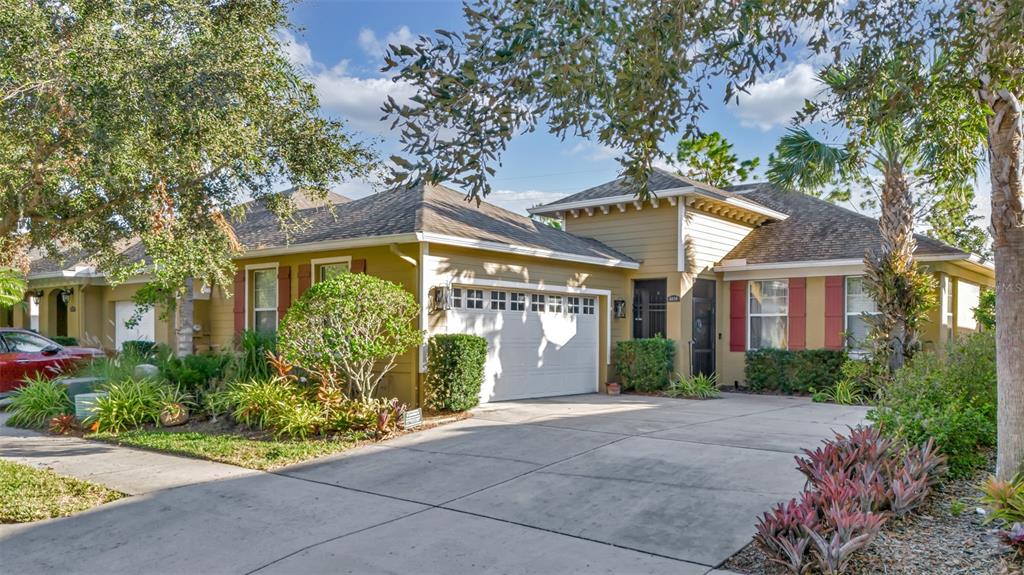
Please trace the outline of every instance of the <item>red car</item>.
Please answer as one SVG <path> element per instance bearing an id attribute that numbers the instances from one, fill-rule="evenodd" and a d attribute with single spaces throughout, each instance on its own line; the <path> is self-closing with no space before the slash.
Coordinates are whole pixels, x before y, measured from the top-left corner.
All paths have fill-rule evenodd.
<path id="1" fill-rule="evenodd" d="M 23 385 L 25 377 L 34 377 L 40 374 L 50 376 L 65 372 L 77 364 L 98 357 L 103 357 L 104 353 L 100 349 L 72 346 L 62 346 L 47 338 L 28 330 L 13 328 L 0 328 L 0 397 Z"/>

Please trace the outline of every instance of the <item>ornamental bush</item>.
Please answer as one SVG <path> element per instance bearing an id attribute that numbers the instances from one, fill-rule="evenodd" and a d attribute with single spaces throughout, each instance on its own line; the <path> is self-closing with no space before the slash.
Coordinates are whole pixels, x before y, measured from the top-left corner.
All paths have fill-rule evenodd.
<path id="1" fill-rule="evenodd" d="M 752 389 L 758 391 L 773 391 L 787 394 L 798 393 L 808 393 L 811 388 L 822 389 L 832 387 L 840 377 L 842 367 L 847 358 L 847 353 L 843 350 L 814 349 L 802 350 L 761 349 L 746 352 L 745 374 L 747 385 Z"/>
<path id="2" fill-rule="evenodd" d="M 658 337 L 646 339 L 637 339 L 618 342 L 613 353 L 613 362 L 622 389 L 646 392 L 662 390 L 668 387 L 670 377 L 673 372 L 673 364 L 675 349 L 673 340 Z"/>
<path id="3" fill-rule="evenodd" d="M 464 334 L 439 334 L 431 337 L 429 343 L 426 405 L 433 410 L 465 411 L 478 405 L 487 354 L 487 341 L 483 337 Z"/>
<path id="4" fill-rule="evenodd" d="M 345 273 L 326 281 L 316 283 L 294 302 L 281 321 L 278 331 L 278 348 L 283 357 L 316 377 L 325 388 L 347 387 L 348 394 L 368 402 L 384 376 L 394 367 L 399 356 L 423 342 L 423 332 L 416 327 L 419 309 L 413 295 L 398 284 L 365 274 Z"/>
<path id="5" fill-rule="evenodd" d="M 56 343 L 63 346 L 77 346 L 79 343 L 77 338 L 69 336 L 51 336 L 50 339 Z"/>
<path id="6" fill-rule="evenodd" d="M 891 383 L 882 386 L 876 408 L 869 412 L 868 419 L 874 421 L 886 435 L 914 444 L 934 438 L 942 452 L 948 457 L 951 475 L 968 476 L 973 469 L 985 465 L 989 459 L 985 449 L 996 445 L 996 402 L 997 396 L 994 331 L 990 330 L 962 337 L 950 345 L 944 354 L 930 352 L 918 354 L 909 364 L 896 372 Z"/>

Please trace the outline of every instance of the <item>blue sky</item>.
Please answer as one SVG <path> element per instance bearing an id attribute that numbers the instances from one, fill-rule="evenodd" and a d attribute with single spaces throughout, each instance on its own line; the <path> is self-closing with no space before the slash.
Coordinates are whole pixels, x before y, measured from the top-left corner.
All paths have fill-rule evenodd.
<path id="1" fill-rule="evenodd" d="M 384 157 L 399 152 L 397 138 L 389 133 L 387 124 L 379 122 L 381 101 L 389 94 L 400 100 L 412 93 L 408 87 L 396 84 L 380 72 L 383 52 L 389 42 L 411 43 L 418 34 L 428 34 L 438 28 L 458 30 L 463 24 L 460 1 L 398 1 L 306 0 L 293 6 L 289 17 L 298 30 L 288 35 L 288 52 L 317 88 L 324 114 L 347 120 L 351 128 L 366 137 L 379 139 L 378 149 Z M 518 212 L 538 203 L 550 201 L 617 177 L 619 168 L 614 151 L 580 138 L 563 141 L 543 131 L 543 126 L 538 132 L 513 139 L 492 182 L 494 192 L 487 200 Z M 808 98 L 819 92 L 812 61 L 796 58 L 786 67 L 752 87 L 739 104 L 721 102 L 721 94 L 713 94 L 706 100 L 711 109 L 705 114 L 701 127 L 704 131 L 718 131 L 730 141 L 741 160 L 758 155 L 764 164 L 795 110 Z M 375 190 L 368 182 L 349 182 L 336 190 L 350 197 L 361 197 Z M 666 149 L 675 149 L 675 137 L 665 143 Z M 981 202 L 987 214 L 987 196 Z"/>

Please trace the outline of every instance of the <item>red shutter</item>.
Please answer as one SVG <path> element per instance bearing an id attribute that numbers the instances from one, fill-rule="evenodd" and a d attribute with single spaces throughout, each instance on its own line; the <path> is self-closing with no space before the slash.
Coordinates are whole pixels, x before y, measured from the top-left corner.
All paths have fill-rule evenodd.
<path id="1" fill-rule="evenodd" d="M 843 345 L 842 333 L 844 329 L 844 276 L 828 276 L 825 280 L 825 347 L 829 349 L 842 349 Z"/>
<path id="2" fill-rule="evenodd" d="M 730 351 L 738 352 L 742 352 L 746 350 L 746 317 L 747 281 L 730 281 Z"/>
<path id="3" fill-rule="evenodd" d="M 245 292 L 246 288 L 245 281 L 246 273 L 244 269 L 236 272 L 234 283 L 234 291 L 233 296 L 234 302 L 234 330 L 235 334 L 239 334 L 243 332 L 245 328 L 245 302 L 246 296 Z"/>
<path id="4" fill-rule="evenodd" d="M 366 273 L 366 259 L 356 259 L 351 261 L 351 273 Z"/>
<path id="5" fill-rule="evenodd" d="M 280 266 L 278 269 L 278 274 L 277 278 L 278 282 L 278 299 L 277 310 L 279 319 L 283 318 L 291 303 L 291 266 Z"/>
<path id="6" fill-rule="evenodd" d="M 298 296 L 301 296 L 311 285 L 311 264 L 300 264 L 298 268 Z"/>
<path id="7" fill-rule="evenodd" d="M 789 314 L 789 350 L 801 350 L 806 348 L 806 278 L 789 278 Z"/>

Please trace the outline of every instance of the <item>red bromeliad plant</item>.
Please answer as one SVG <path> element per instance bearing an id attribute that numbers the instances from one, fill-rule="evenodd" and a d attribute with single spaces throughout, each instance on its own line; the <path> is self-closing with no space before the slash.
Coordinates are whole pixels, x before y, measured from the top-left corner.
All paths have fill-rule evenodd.
<path id="1" fill-rule="evenodd" d="M 945 469 L 945 458 L 939 455 L 932 441 L 917 448 L 910 448 L 883 437 L 872 427 L 857 427 L 814 450 L 804 450 L 805 455 L 796 457 L 797 469 L 807 477 L 807 486 L 800 499 L 778 505 L 762 517 L 757 526 L 756 543 L 772 561 L 799 575 L 807 572 L 813 562 L 824 573 L 841 573 L 853 553 L 867 545 L 878 533 L 889 514 L 902 515 L 920 505 Z"/>

